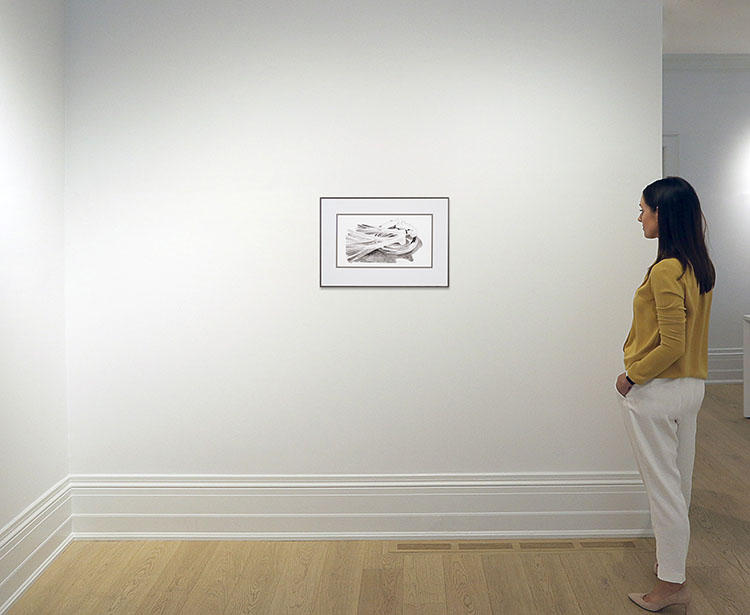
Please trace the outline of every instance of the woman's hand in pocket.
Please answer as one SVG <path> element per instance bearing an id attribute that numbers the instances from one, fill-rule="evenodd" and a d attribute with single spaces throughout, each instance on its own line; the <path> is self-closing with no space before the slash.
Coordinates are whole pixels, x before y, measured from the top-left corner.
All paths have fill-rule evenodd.
<path id="1" fill-rule="evenodd" d="M 621 395 L 625 397 L 631 388 L 632 386 L 626 377 L 626 372 L 624 372 L 617 377 L 616 388 Z"/>

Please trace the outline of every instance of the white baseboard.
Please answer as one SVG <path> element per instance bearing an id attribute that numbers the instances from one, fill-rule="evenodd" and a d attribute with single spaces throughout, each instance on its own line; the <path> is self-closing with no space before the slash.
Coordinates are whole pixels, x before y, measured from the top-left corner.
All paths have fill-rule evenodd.
<path id="1" fill-rule="evenodd" d="M 72 533 L 72 505 L 69 487 L 69 476 L 60 481 L 15 519 L 0 531 L 0 614 L 5 612 L 49 565 L 73 538 Z"/>
<path id="2" fill-rule="evenodd" d="M 663 54 L 663 70 L 699 70 L 746 71 L 750 70 L 750 54 Z"/>
<path id="3" fill-rule="evenodd" d="M 715 384 L 724 383 L 742 383 L 744 378 L 743 365 L 744 348 L 717 348 L 708 350 L 708 377 L 707 382 Z"/>
<path id="4" fill-rule="evenodd" d="M 76 505 L 72 531 L 77 539 L 220 539 L 289 540 L 474 538 L 540 536 L 552 537 L 650 535 L 650 520 L 645 492 L 638 473 L 588 473 L 584 474 L 323 476 L 126 476 L 72 475 L 71 488 Z"/>

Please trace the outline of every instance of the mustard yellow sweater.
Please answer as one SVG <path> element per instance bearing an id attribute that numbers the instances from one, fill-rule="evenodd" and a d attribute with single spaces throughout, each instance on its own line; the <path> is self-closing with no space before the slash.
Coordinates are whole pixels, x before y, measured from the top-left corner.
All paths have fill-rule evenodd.
<path id="1" fill-rule="evenodd" d="M 654 378 L 674 378 L 689 377 L 706 379 L 708 371 L 708 334 L 712 292 L 701 295 L 697 281 L 690 266 L 683 274 L 682 266 L 676 258 L 668 258 L 654 265 L 649 276 L 637 290 L 634 297 L 632 326 L 624 346 L 624 361 L 627 375 L 637 384 L 642 384 Z"/>

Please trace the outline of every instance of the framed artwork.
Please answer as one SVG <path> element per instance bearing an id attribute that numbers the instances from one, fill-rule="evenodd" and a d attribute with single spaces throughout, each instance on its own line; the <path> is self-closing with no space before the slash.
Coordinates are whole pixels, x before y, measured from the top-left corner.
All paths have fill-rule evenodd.
<path id="1" fill-rule="evenodd" d="M 321 197 L 320 202 L 320 286 L 368 286 L 449 287 L 449 197 Z"/>

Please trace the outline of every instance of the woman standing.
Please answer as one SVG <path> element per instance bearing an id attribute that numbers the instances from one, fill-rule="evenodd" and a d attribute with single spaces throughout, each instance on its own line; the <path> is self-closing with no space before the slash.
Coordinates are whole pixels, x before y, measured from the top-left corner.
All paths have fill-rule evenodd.
<path id="1" fill-rule="evenodd" d="M 658 238 L 657 258 L 635 294 L 632 326 L 624 347 L 625 372 L 617 376 L 616 387 L 623 399 L 623 414 L 628 434 L 648 496 L 656 544 L 657 563 L 654 568 L 659 580 L 649 594 L 629 594 L 631 600 L 648 611 L 657 611 L 674 604 L 683 604 L 687 613 L 691 595 L 686 583 L 685 568 L 690 536 L 688 513 L 691 495 L 697 417 L 703 398 L 707 367 L 708 328 L 715 274 L 705 243 L 705 222 L 696 192 L 688 182 L 678 177 L 667 177 L 645 187 L 640 203 L 643 231 L 646 238 Z"/>

